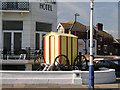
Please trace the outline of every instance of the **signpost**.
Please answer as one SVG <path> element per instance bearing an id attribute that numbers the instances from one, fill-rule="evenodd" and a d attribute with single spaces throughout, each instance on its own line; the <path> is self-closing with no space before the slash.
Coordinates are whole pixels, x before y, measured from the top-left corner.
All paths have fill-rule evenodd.
<path id="1" fill-rule="evenodd" d="M 94 4 L 93 1 L 95 0 L 91 0 L 91 10 L 90 23 L 90 59 L 89 72 L 89 89 L 92 90 L 94 89 L 94 71 L 93 58 L 93 8 Z"/>

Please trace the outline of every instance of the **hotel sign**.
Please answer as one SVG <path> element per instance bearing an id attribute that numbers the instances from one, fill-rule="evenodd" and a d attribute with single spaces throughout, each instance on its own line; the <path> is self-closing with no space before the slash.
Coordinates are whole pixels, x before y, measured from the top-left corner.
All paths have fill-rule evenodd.
<path id="1" fill-rule="evenodd" d="M 57 4 L 55 2 L 53 3 L 54 2 L 50 3 L 51 2 L 47 3 L 49 2 L 43 2 L 45 3 L 40 3 L 40 9 L 46 10 L 49 11 L 53 11 L 53 4 Z"/>

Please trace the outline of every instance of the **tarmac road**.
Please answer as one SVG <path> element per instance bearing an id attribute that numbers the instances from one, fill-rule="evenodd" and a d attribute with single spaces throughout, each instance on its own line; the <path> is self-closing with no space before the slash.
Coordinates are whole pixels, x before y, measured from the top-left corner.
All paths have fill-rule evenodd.
<path id="1" fill-rule="evenodd" d="M 54 88 L 52 89 L 59 88 L 70 88 L 68 89 L 75 88 L 73 89 L 77 88 L 75 89 L 79 88 L 83 89 L 81 88 L 88 89 L 89 85 L 79 85 L 65 84 L 61 85 L 55 84 L 42 84 L 38 85 L 28 84 L 30 85 L 26 84 L 28 85 L 24 84 L 6 84 L 8 85 L 4 84 L 2 86 L 3 90 L 6 88 L 6 90 L 11 90 L 8 88 L 26 88 L 25 90 L 27 90 L 27 88 L 33 88 L 32 89 L 34 90 L 36 88 L 42 88 L 40 89 L 45 88 Z M 95 84 L 95 88 L 98 89 L 107 89 L 107 90 L 111 89 L 115 89 L 116 90 L 116 89 L 120 90 L 120 78 L 117 78 L 117 81 L 115 83 L 107 84 Z"/>

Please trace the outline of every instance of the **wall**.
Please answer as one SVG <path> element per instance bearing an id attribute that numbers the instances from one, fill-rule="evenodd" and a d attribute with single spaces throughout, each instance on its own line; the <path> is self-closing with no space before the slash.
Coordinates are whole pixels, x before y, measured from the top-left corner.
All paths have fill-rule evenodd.
<path id="1" fill-rule="evenodd" d="M 84 43 L 83 39 L 78 39 L 78 52 L 82 52 L 82 54 L 85 54 L 85 41 Z"/>
<path id="2" fill-rule="evenodd" d="M 35 47 L 35 37 L 36 27 L 33 27 L 37 24 L 35 23 L 38 22 L 48 23 L 52 24 L 52 31 L 56 31 L 57 25 L 57 9 L 56 11 L 57 6 L 56 5 L 52 5 L 53 7 L 53 11 L 49 11 L 45 10 L 39 8 L 39 4 L 41 3 L 37 2 L 31 2 L 30 4 L 31 6 L 31 10 L 30 8 L 31 14 L 31 39 L 30 37 L 31 44 L 30 42 L 31 47 Z"/>
<path id="3" fill-rule="evenodd" d="M 89 82 L 89 71 L 40 71 L 36 72 L 36 71 L 29 72 L 25 71 L 17 72 L 13 71 L 15 72 L 2 71 L 1 74 L 2 72 L 2 84 L 88 84 Z M 107 70 L 99 71 L 95 71 L 95 75 L 94 73 L 95 79 L 95 84 L 100 84 L 111 83 L 116 81 L 115 70 L 111 69 Z"/>
<path id="4" fill-rule="evenodd" d="M 95 42 L 95 46 L 93 48 L 93 55 L 97 55 L 97 40 L 93 39 Z M 87 55 L 91 54 L 90 53 L 89 40 L 87 40 Z"/>

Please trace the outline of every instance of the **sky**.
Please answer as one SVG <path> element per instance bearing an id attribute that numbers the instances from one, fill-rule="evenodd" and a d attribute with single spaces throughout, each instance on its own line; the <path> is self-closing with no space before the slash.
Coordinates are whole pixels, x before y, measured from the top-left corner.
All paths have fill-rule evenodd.
<path id="1" fill-rule="evenodd" d="M 104 26 L 103 27 L 105 31 L 113 35 L 113 37 L 118 38 L 118 2 L 95 2 L 94 5 L 94 25 L 96 26 L 97 23 L 103 23 Z M 79 13 L 81 15 L 77 17 L 77 21 L 87 26 L 89 26 L 90 18 L 90 2 L 58 2 L 58 9 L 57 7 L 58 11 L 57 9 L 58 13 L 57 11 L 58 19 L 58 23 L 62 23 L 72 21 L 74 21 L 75 16 L 74 15 L 75 13 Z M 115 0 L 117 1 L 119 0 Z"/>

